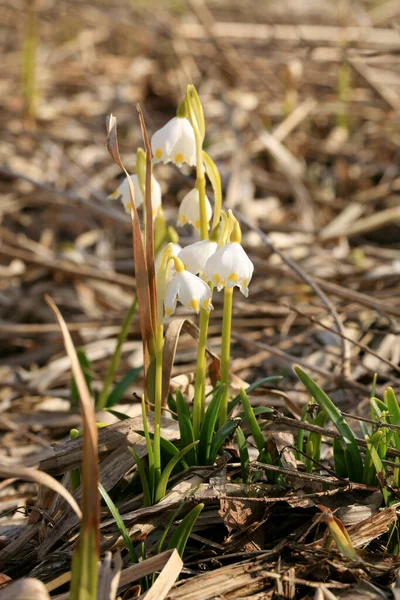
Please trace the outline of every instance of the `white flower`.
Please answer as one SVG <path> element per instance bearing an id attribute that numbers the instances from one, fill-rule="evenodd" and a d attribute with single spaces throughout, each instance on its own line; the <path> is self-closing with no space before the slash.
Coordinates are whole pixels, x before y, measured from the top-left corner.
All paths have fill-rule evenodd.
<path id="1" fill-rule="evenodd" d="M 218 291 L 226 286 L 231 287 L 238 286 L 243 294 L 248 297 L 248 285 L 252 277 L 254 269 L 253 264 L 242 247 L 238 242 L 230 242 L 212 254 L 205 264 L 205 273 L 208 281 L 217 287 Z"/>
<path id="2" fill-rule="evenodd" d="M 157 277 L 158 270 L 163 252 L 166 246 L 164 246 L 159 252 L 155 260 L 155 273 Z M 173 265 L 173 259 L 169 260 L 170 265 L 168 275 L 168 280 L 169 282 L 176 273 L 175 268 Z M 173 255 L 176 256 L 181 252 L 182 248 L 179 244 L 176 244 L 172 243 L 171 246 Z"/>
<path id="3" fill-rule="evenodd" d="M 203 275 L 205 264 L 210 256 L 217 250 L 217 243 L 207 239 L 191 244 L 187 246 L 177 254 L 178 258 L 184 263 L 186 270 L 196 275 Z"/>
<path id="4" fill-rule="evenodd" d="M 183 197 L 178 213 L 177 223 L 180 227 L 190 222 L 198 231 L 200 228 L 200 206 L 199 191 L 195 188 Z M 212 216 L 212 208 L 209 200 L 206 196 L 206 210 L 207 222 L 208 224 Z"/>
<path id="5" fill-rule="evenodd" d="M 109 199 L 113 199 L 120 198 L 125 209 L 130 215 L 131 205 L 131 200 L 128 179 L 125 177 L 123 181 L 113 194 L 109 195 Z M 154 217 L 162 211 L 162 207 L 161 200 L 162 202 L 161 186 L 152 175 L 152 212 Z M 143 204 L 144 200 L 137 174 L 130 176 L 134 187 L 135 203 L 137 209 Z"/>
<path id="6" fill-rule="evenodd" d="M 187 309 L 194 310 L 197 314 L 203 308 L 210 311 L 213 307 L 211 303 L 211 297 L 212 293 L 210 288 L 206 283 L 196 276 L 186 270 L 182 270 L 176 274 L 167 286 L 164 302 L 165 308 L 165 316 L 168 317 L 174 314 L 178 299 Z"/>
<path id="7" fill-rule="evenodd" d="M 187 118 L 174 117 L 163 127 L 152 136 L 151 143 L 151 147 L 155 162 L 160 162 L 167 163 L 171 161 L 180 166 L 185 162 L 192 166 L 196 164 L 196 145 L 194 132 L 192 126 Z"/>

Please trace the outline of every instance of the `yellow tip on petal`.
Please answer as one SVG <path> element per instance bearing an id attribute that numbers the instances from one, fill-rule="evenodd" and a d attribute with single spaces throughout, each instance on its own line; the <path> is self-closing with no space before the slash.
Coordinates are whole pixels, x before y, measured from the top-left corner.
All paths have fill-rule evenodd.
<path id="1" fill-rule="evenodd" d="M 207 298 L 203 301 L 203 306 L 206 310 L 207 309 L 210 307 L 210 300 L 211 299 Z"/>
<path id="2" fill-rule="evenodd" d="M 220 283 L 221 279 L 219 275 L 218 274 L 214 274 L 213 278 L 213 282 L 217 283 L 216 284 Z"/>
<path id="3" fill-rule="evenodd" d="M 165 311 L 165 316 L 168 317 L 171 315 L 171 310 L 170 308 L 166 308 Z"/>
<path id="4" fill-rule="evenodd" d="M 197 312 L 199 311 L 199 303 L 197 299 L 192 299 L 190 303 L 190 307 Z"/>
<path id="5" fill-rule="evenodd" d="M 126 205 L 126 209 L 130 212 L 133 207 L 132 203 L 130 202 L 129 201 Z"/>
<path id="6" fill-rule="evenodd" d="M 174 162 L 178 163 L 182 163 L 184 161 L 184 157 L 182 153 L 178 153 L 175 155 Z"/>
<path id="7" fill-rule="evenodd" d="M 196 230 L 200 230 L 200 220 L 194 222 L 194 226 Z"/>
<path id="8" fill-rule="evenodd" d="M 119 195 L 119 194 L 118 190 L 115 190 L 109 197 L 112 199 L 116 199 Z"/>
<path id="9" fill-rule="evenodd" d="M 156 149 L 155 154 L 155 158 L 157 159 L 161 159 L 163 155 L 163 153 L 161 149 Z"/>
<path id="10" fill-rule="evenodd" d="M 229 281 L 232 281 L 237 282 L 239 278 L 237 274 L 235 273 L 231 273 L 228 278 Z"/>

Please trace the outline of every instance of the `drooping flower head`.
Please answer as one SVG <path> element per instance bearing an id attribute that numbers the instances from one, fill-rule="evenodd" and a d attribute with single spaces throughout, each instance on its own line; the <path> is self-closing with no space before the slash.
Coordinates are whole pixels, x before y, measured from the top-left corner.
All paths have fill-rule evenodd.
<path id="1" fill-rule="evenodd" d="M 243 295 L 248 296 L 248 286 L 251 280 L 254 270 L 254 266 L 241 245 L 241 233 L 240 226 L 237 220 L 229 210 L 228 217 L 224 216 L 225 223 L 224 225 L 225 231 L 230 237 L 230 241 L 221 247 L 213 254 L 208 259 L 205 266 L 205 275 L 207 280 L 220 291 L 225 287 L 231 288 L 238 286 Z M 226 239 L 224 232 L 222 232 L 222 244 Z"/>
<path id="2" fill-rule="evenodd" d="M 177 254 L 178 258 L 184 263 L 186 270 L 196 275 L 203 276 L 205 265 L 208 259 L 217 249 L 217 242 L 206 239 L 196 242 L 187 246 Z"/>
<path id="3" fill-rule="evenodd" d="M 128 179 L 125 177 L 119 187 L 107 198 L 112 199 L 120 199 L 127 213 L 130 214 L 131 208 L 131 200 Z M 152 175 L 152 193 L 151 197 L 153 218 L 162 212 L 162 201 L 161 186 Z M 138 175 L 136 174 L 130 176 L 133 184 L 136 208 L 139 208 L 144 202 L 143 192 L 139 182 Z"/>
<path id="4" fill-rule="evenodd" d="M 179 208 L 177 221 L 177 225 L 182 226 L 189 223 L 193 225 L 198 231 L 200 228 L 200 204 L 199 191 L 195 188 L 186 194 L 181 203 Z M 206 212 L 207 222 L 208 224 L 212 216 L 212 208 L 209 200 L 206 195 Z"/>
<path id="5" fill-rule="evenodd" d="M 183 263 L 179 259 L 175 259 L 176 274 L 167 285 L 164 299 L 165 315 L 167 317 L 171 316 L 175 312 L 177 301 L 181 302 L 185 307 L 198 313 L 201 308 L 210 311 L 213 307 L 211 303 L 211 297 L 212 293 L 210 287 L 203 281 L 195 275 L 184 269 Z"/>
<path id="6" fill-rule="evenodd" d="M 196 144 L 194 132 L 192 126 L 187 118 L 177 116 L 172 119 L 152 136 L 151 143 L 151 147 L 155 163 L 162 161 L 165 164 L 171 161 L 181 167 L 184 162 L 192 166 L 196 164 Z"/>

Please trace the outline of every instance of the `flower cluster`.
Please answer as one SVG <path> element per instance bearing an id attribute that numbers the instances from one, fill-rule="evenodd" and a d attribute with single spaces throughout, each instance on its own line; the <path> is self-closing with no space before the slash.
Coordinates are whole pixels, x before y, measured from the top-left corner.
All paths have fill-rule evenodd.
<path id="1" fill-rule="evenodd" d="M 198 313 L 201 308 L 211 310 L 212 289 L 215 288 L 219 291 L 226 287 L 231 288 L 237 286 L 244 295 L 248 297 L 248 286 L 252 277 L 254 267 L 240 243 L 240 239 L 229 239 L 229 219 L 225 216 L 220 226 L 225 228 L 225 234 L 220 234 L 219 241 L 204 239 L 189 245 L 182 249 L 177 244 L 173 253 L 178 258 L 185 269 L 176 270 L 176 265 L 171 257 L 167 284 L 164 297 L 165 316 L 171 316 L 175 312 L 177 301 L 181 302 L 185 307 Z M 184 117 L 176 116 L 152 136 L 151 143 L 154 164 L 161 161 L 165 163 L 172 162 L 179 166 L 185 163 L 191 166 L 196 165 L 196 136 L 190 121 Z M 201 214 L 199 189 L 194 188 L 185 195 L 179 207 L 177 223 L 180 227 L 190 223 L 196 230 L 200 230 Z M 152 191 L 151 195 L 153 215 L 155 217 L 162 212 L 161 186 L 152 175 Z M 126 178 L 110 197 L 120 198 L 128 213 L 131 208 L 131 200 L 128 181 Z M 143 189 L 137 174 L 131 176 L 134 189 L 136 208 L 144 204 Z M 213 212 L 209 198 L 205 196 L 205 214 L 208 228 Z M 158 271 L 161 253 L 155 263 Z M 230 221 L 236 221 L 232 214 Z"/>

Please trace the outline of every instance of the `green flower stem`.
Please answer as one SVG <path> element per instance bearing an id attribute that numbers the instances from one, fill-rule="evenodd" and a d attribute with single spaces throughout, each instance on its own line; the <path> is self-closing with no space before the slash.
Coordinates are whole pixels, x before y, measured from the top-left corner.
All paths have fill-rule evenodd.
<path id="1" fill-rule="evenodd" d="M 233 289 L 226 286 L 224 289 L 224 300 L 223 313 L 222 334 L 221 357 L 221 383 L 225 385 L 220 407 L 219 420 L 219 428 L 227 421 L 227 417 L 229 396 L 229 376 L 230 354 L 231 330 L 233 295 Z"/>
<path id="2" fill-rule="evenodd" d="M 100 410 L 104 409 L 106 406 L 109 393 L 114 377 L 119 365 L 122 351 L 122 346 L 126 339 L 128 334 L 137 309 L 138 300 L 136 295 L 124 319 L 120 333 L 117 340 L 117 344 L 113 355 L 104 381 L 103 386 L 97 401 L 97 408 Z"/>
<path id="3" fill-rule="evenodd" d="M 206 349 L 210 312 L 204 309 L 201 309 L 200 314 L 200 326 L 199 341 L 197 359 L 195 381 L 195 387 L 193 403 L 193 413 L 192 417 L 194 437 L 195 441 L 199 439 L 201 423 L 204 417 L 205 409 L 205 389 L 206 367 Z"/>
<path id="4" fill-rule="evenodd" d="M 159 324 L 157 327 L 156 340 L 156 354 L 155 358 L 156 362 L 155 373 L 155 403 L 154 426 L 154 440 L 153 444 L 154 460 L 154 465 L 155 487 L 156 489 L 161 476 L 161 461 L 160 438 L 161 417 L 162 411 L 162 382 L 163 360 L 163 325 Z"/>

